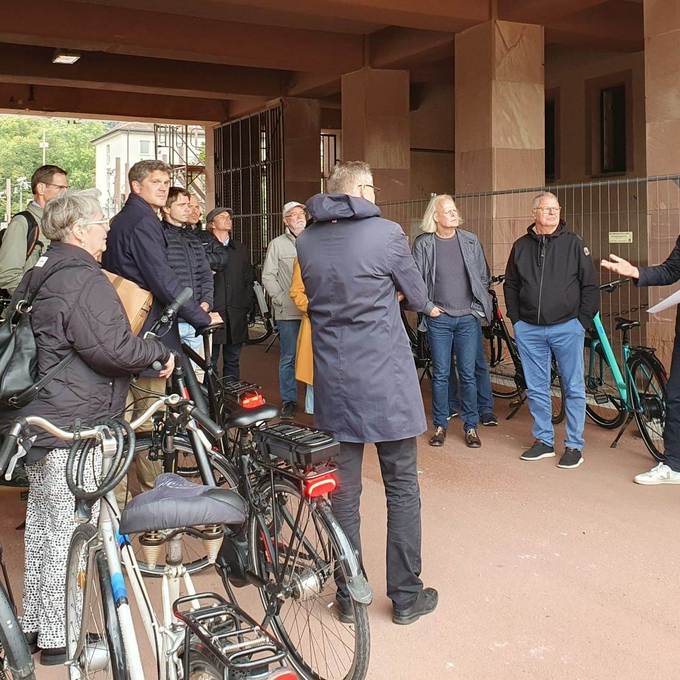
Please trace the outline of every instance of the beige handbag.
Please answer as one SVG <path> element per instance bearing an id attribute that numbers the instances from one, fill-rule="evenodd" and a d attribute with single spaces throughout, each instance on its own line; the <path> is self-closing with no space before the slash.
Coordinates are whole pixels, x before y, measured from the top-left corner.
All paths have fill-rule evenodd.
<path id="1" fill-rule="evenodd" d="M 130 324 L 133 334 L 138 335 L 141 330 L 152 307 L 153 299 L 151 292 L 143 289 L 133 282 L 121 276 L 117 275 L 105 270 L 102 270 L 112 284 L 120 299 Z"/>

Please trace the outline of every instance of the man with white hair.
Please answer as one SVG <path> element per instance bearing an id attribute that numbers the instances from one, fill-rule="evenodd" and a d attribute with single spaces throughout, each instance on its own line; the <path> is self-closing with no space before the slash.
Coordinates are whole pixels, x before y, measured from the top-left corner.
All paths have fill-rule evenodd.
<path id="1" fill-rule="evenodd" d="M 534 198 L 532 210 L 535 221 L 527 228 L 527 234 L 515 241 L 507 263 L 504 286 L 507 315 L 512 321 L 526 381 L 529 406 L 533 419 L 534 444 L 520 456 L 522 460 L 533 461 L 555 456 L 553 427 L 551 417 L 551 354 L 555 356 L 562 381 L 562 392 L 566 413 L 565 450 L 558 463 L 559 468 L 576 468 L 583 462 L 585 411 L 585 391 L 583 358 L 584 336 L 598 310 L 599 292 L 590 252 L 580 236 L 568 230 L 562 218 L 558 198 L 550 192 L 542 192 Z"/>
<path id="2" fill-rule="evenodd" d="M 283 206 L 282 215 L 285 231 L 269 243 L 262 271 L 262 283 L 272 300 L 280 344 L 279 375 L 279 387 L 282 404 L 281 415 L 285 419 L 293 416 L 297 405 L 297 384 L 295 378 L 295 361 L 297 341 L 302 315 L 290 297 L 289 292 L 292 280 L 293 266 L 296 256 L 296 240 L 306 226 L 306 214 L 304 205 L 295 201 L 290 201 Z"/>

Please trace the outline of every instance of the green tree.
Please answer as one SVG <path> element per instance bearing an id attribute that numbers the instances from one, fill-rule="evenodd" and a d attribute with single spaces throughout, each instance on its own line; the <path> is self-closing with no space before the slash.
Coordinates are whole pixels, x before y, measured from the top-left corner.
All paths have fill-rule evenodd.
<path id="1" fill-rule="evenodd" d="M 42 149 L 40 145 L 44 134 L 49 146 L 46 151 L 46 163 L 59 165 L 69 172 L 69 185 L 75 189 L 92 188 L 95 184 L 95 149 L 91 141 L 109 129 L 112 124 L 104 121 L 74 120 L 59 118 L 8 115 L 0 117 L 0 219 L 4 219 L 6 202 L 5 189 L 6 179 L 11 179 L 13 191 L 12 200 L 12 213 L 23 209 L 30 197 L 30 187 L 26 187 L 27 182 L 21 178 L 29 180 L 34 170 L 42 164 Z M 21 196 L 23 204 L 18 203 Z"/>

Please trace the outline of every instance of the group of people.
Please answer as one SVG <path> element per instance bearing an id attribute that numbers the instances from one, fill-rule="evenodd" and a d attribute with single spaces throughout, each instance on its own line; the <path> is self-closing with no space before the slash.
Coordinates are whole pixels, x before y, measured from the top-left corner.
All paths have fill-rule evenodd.
<path id="1" fill-rule="evenodd" d="M 431 348 L 433 367 L 433 446 L 444 445 L 450 420 L 460 414 L 466 446 L 480 447 L 479 425 L 497 426 L 480 328 L 491 321 L 488 265 L 478 238 L 466 229 L 451 195 L 431 199 L 412 249 L 400 225 L 381 217 L 372 171 L 364 161 L 339 162 L 327 182 L 327 190 L 302 203 L 290 200 L 281 210 L 285 232 L 269 244 L 261 277 L 273 303 L 280 342 L 279 383 L 284 418 L 297 411 L 297 379 L 306 384 L 305 411 L 314 413 L 316 426 L 332 433 L 341 444 L 336 463 L 340 484 L 330 500 L 339 523 L 361 556 L 360 519 L 364 444 L 375 443 L 387 499 L 387 590 L 396 624 L 408 625 L 437 608 L 438 592 L 422 582 L 420 496 L 417 468 L 417 438 L 428 429 L 422 395 L 400 307 L 419 314 Z M 18 415 L 39 414 L 65 427 L 122 413 L 132 375 L 141 394 L 163 392 L 176 361 L 188 361 L 180 352 L 181 340 L 199 350 L 200 332 L 214 324 L 212 360 L 226 378 L 239 379 L 239 351 L 247 336 L 247 314 L 253 298 L 253 271 L 247 249 L 232 237 L 234 212 L 225 206 L 210 210 L 203 230 L 194 195 L 171 184 L 171 168 L 159 161 L 141 161 L 129 169 L 130 194 L 123 208 L 109 223 L 92 192 L 68 192 L 67 172 L 56 166 L 42 166 L 33 174 L 33 202 L 11 221 L 0 247 L 0 283 L 16 301 L 33 295 L 32 321 L 42 376 L 69 354 L 74 358 L 22 412 L 3 410 L 0 416 L 4 425 Z M 543 191 L 532 201 L 533 223 L 513 247 L 506 267 L 505 299 L 525 371 L 535 442 L 520 457 L 529 462 L 556 455 L 550 412 L 550 355 L 555 357 L 561 374 L 567 415 L 565 447 L 557 465 L 571 469 L 583 464 L 585 402 L 582 339 L 598 308 L 597 278 L 587 245 L 565 225 L 556 195 Z M 35 439 L 25 461 L 30 483 L 25 540 L 26 555 L 23 630 L 45 665 L 64 662 L 64 576 L 68 544 L 74 527 L 73 499 L 65 484 L 66 443 L 44 434 Z M 666 462 L 635 479 L 643 484 L 680 483 L 680 346 L 677 339 L 667 397 Z M 133 334 L 121 303 L 101 266 L 152 293 L 154 303 L 140 335 Z M 638 268 L 614 256 L 601 266 L 645 285 L 664 285 L 680 279 L 680 239 L 669 259 L 657 267 Z M 161 339 L 143 337 L 169 303 L 188 285 L 194 297 L 179 309 L 180 322 Z M 340 584 L 336 599 L 338 619 L 352 622 L 349 593 Z M 156 473 L 148 461 L 136 461 L 142 486 L 151 486 Z M 164 368 L 155 374 L 148 368 L 158 360 Z"/>

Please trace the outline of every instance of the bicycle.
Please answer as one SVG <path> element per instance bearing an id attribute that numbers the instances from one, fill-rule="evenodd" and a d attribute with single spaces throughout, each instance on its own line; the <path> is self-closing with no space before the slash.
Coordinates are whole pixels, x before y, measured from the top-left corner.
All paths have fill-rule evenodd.
<path id="1" fill-rule="evenodd" d="M 492 380 L 492 393 L 494 397 L 502 399 L 512 399 L 510 412 L 505 418 L 509 420 L 515 415 L 526 399 L 527 387 L 520 355 L 515 338 L 511 334 L 500 306 L 494 286 L 501 284 L 506 279 L 504 275 L 491 277 L 489 292 L 492 302 L 492 323 L 482 330 L 489 343 L 489 368 L 496 380 Z M 556 424 L 561 422 L 565 415 L 565 406 L 562 397 L 562 388 L 561 379 L 555 358 L 551 357 L 551 377 L 550 386 L 552 398 L 552 423 Z"/>
<path id="2" fill-rule="evenodd" d="M 584 360 L 586 395 L 586 413 L 593 422 L 606 429 L 620 429 L 610 448 L 615 448 L 634 417 L 641 436 L 651 455 L 658 461 L 663 461 L 663 435 L 666 411 L 666 373 L 653 348 L 641 346 L 630 346 L 630 330 L 640 326 L 640 322 L 615 316 L 615 329 L 622 332 L 621 347 L 622 369 L 614 353 L 598 311 L 594 321 L 594 328 L 585 335 Z M 629 281 L 618 279 L 600 285 L 600 291 L 611 294 Z"/>
<path id="3" fill-rule="evenodd" d="M 260 283 L 256 280 L 253 284 L 254 296 L 254 300 L 248 315 L 248 339 L 247 344 L 258 344 L 264 341 L 271 336 L 274 331 L 274 325 L 267 301 L 264 289 Z"/>
<path id="4" fill-rule="evenodd" d="M 112 677 L 116 680 L 143 680 L 146 676 L 132 619 L 127 584 L 137 603 L 144 631 L 154 654 L 157 677 L 161 680 L 239 678 L 293 680 L 299 677 L 284 664 L 287 650 L 236 604 L 214 593 L 197 593 L 183 564 L 181 535 L 192 532 L 211 544 L 209 552 L 214 556 L 224 535 L 230 528 L 236 530 L 246 521 L 243 499 L 235 492 L 191 483 L 171 473 L 160 477 L 154 489 L 138 496 L 120 514 L 113 489 L 126 473 L 134 454 L 134 431 L 162 407 L 170 408 L 188 422 L 195 419 L 219 437 L 220 429 L 189 402 L 174 394 L 156 401 L 134 422 L 109 420 L 74 432 L 66 431 L 35 415 L 17 420 L 0 451 L 0 470 L 9 460 L 9 475 L 18 458 L 25 454 L 24 437 L 28 427 L 38 427 L 65 441 L 73 441 L 66 468 L 67 484 L 76 498 L 76 513 L 82 522 L 73 533 L 67 561 L 66 605 L 67 663 L 71 680 L 98 677 Z M 144 547 L 152 554 L 165 545 L 167 557 L 162 580 L 162 618 L 155 612 L 128 539 L 128 533 L 157 532 L 160 540 Z M 95 490 L 84 486 L 85 467 L 95 464 L 91 456 L 95 440 L 102 449 L 102 465 Z M 89 523 L 93 503 L 102 499 L 97 526 Z M 220 527 L 218 534 L 194 527 L 207 525 Z M 182 582 L 187 595 L 179 597 Z M 123 567 L 129 578 L 126 584 Z"/>
<path id="5" fill-rule="evenodd" d="M 2 574 L 2 581 L 0 581 L 0 680 L 31 680 L 35 679 L 33 660 L 26 640 L 16 616 L 16 606 L 3 555 L 3 547 L 0 543 L 0 570 Z"/>

